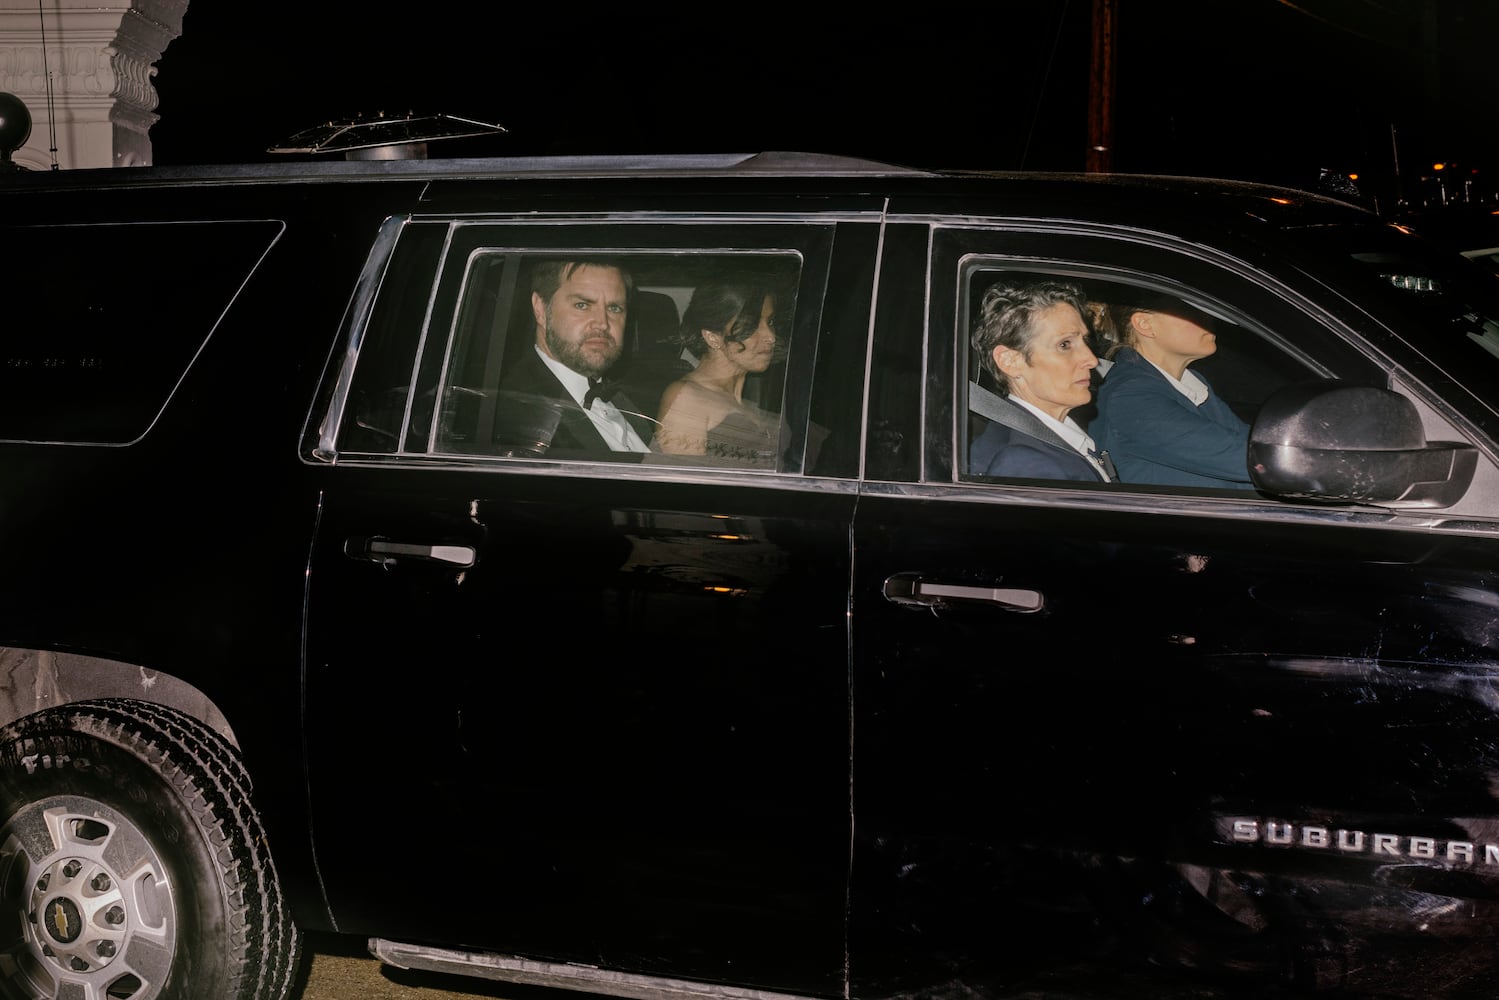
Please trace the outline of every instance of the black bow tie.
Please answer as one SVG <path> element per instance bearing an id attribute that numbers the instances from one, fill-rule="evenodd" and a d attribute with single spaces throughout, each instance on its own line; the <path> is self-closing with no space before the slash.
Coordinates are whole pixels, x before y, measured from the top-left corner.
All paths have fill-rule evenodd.
<path id="1" fill-rule="evenodd" d="M 610 381 L 599 378 L 590 379 L 589 386 L 582 402 L 583 408 L 590 409 L 593 401 L 599 399 L 609 403 L 618 390 L 619 386 L 618 382 Z"/>

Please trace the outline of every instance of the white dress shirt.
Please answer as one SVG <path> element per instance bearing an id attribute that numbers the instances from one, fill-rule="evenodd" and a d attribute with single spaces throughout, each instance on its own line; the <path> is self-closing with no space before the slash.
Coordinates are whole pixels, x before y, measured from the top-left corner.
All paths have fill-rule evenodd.
<path id="1" fill-rule="evenodd" d="M 1050 429 L 1094 466 L 1106 482 L 1112 479 L 1099 457 L 1094 440 L 1069 416 L 1059 421 L 1037 407 L 1013 394 L 1009 398 L 1013 402 L 1023 407 L 1036 416 Z"/>
<path id="2" fill-rule="evenodd" d="M 1209 397 L 1209 391 L 1205 383 L 1188 369 L 1184 369 L 1182 379 L 1177 379 L 1164 370 L 1150 362 L 1167 380 L 1173 387 L 1197 406 L 1201 406 Z"/>
<path id="3" fill-rule="evenodd" d="M 613 451 L 648 452 L 648 447 L 616 406 L 601 399 L 596 399 L 584 411 Z M 553 372 L 575 401 L 581 406 L 589 387 L 589 378 L 569 368 L 536 347 L 537 354 L 545 365 Z"/>

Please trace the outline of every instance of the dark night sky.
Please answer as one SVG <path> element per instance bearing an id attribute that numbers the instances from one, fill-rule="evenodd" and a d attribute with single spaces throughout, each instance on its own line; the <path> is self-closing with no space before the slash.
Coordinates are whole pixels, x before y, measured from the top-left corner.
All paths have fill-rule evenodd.
<path id="1" fill-rule="evenodd" d="M 425 3 L 378 15 L 371 4 L 326 0 L 312 16 L 227 0 L 192 0 L 180 35 L 158 62 L 159 121 L 151 132 L 157 164 L 275 159 L 264 150 L 312 124 L 381 112 L 441 112 L 505 125 L 507 136 L 433 145 L 430 155 L 816 150 L 917 165 L 1015 169 L 1084 169 L 1086 157 L 1092 0 L 998 0 L 979 6 L 901 4 L 887 11 L 851 8 L 839 17 L 788 4 L 736 8 L 632 6 L 616 15 L 581 6 Z M 1435 158 L 1499 172 L 1499 125 L 1488 105 L 1490 51 L 1499 38 L 1499 4 L 1491 0 L 1436 0 L 1389 0 L 1118 0 L 1113 168 L 1121 171 L 1210 174 L 1311 184 L 1321 168 L 1361 173 L 1368 184 L 1387 184 L 1397 165 L 1408 183 Z"/>

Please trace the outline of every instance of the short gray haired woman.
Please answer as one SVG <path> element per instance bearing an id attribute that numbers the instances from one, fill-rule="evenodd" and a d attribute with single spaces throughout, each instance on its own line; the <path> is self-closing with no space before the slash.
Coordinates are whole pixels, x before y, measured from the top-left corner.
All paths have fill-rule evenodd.
<path id="1" fill-rule="evenodd" d="M 981 365 L 994 376 L 1001 396 L 984 415 L 992 421 L 970 445 L 970 472 L 993 476 L 1109 482 L 1113 477 L 1106 455 L 1099 454 L 1087 432 L 1068 415 L 1072 409 L 1092 402 L 1092 373 L 1099 363 L 1089 344 L 1089 327 L 1085 321 L 1086 299 L 1076 285 L 1050 280 L 1026 284 L 998 283 L 985 290 L 970 340 Z"/>

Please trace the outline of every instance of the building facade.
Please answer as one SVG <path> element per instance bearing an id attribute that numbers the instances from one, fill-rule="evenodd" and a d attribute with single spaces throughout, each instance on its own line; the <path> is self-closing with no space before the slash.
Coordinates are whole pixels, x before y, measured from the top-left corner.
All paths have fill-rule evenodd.
<path id="1" fill-rule="evenodd" d="M 180 31 L 189 0 L 0 0 L 0 92 L 10 93 L 25 103 L 33 121 L 29 140 L 11 155 L 15 164 L 30 170 L 149 165 L 153 162 L 149 130 L 156 121 L 157 94 L 151 83 L 155 63 Z"/>

